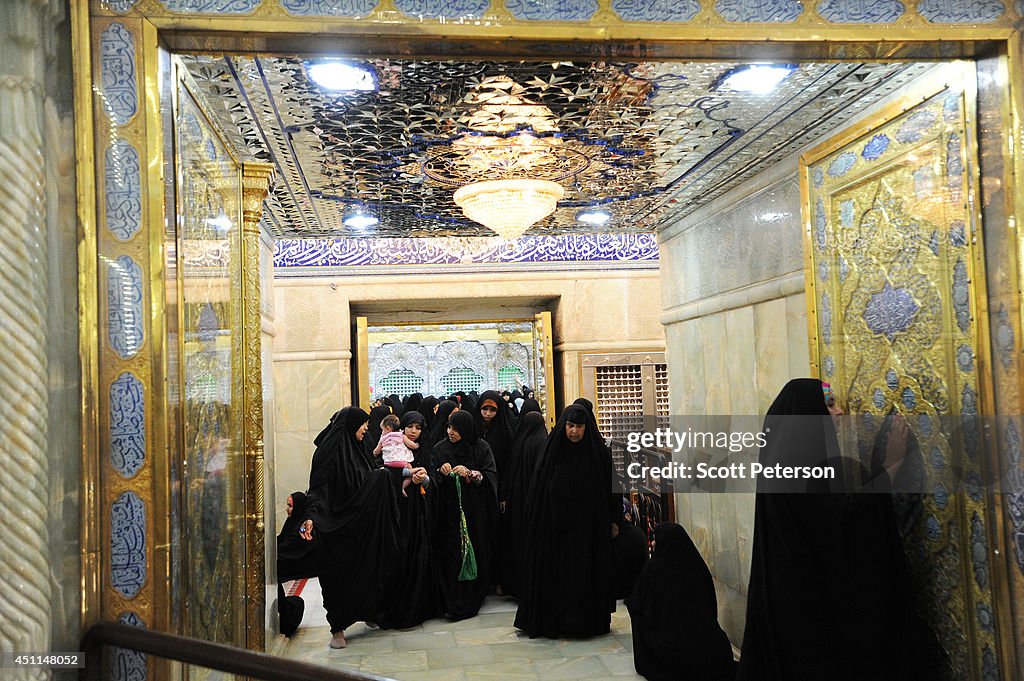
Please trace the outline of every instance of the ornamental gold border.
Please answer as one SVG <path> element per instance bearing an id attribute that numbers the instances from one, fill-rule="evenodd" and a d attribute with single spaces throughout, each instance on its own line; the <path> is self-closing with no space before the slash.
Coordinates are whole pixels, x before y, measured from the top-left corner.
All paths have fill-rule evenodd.
<path id="1" fill-rule="evenodd" d="M 810 6 L 791 24 L 734 24 L 720 19 L 706 2 L 693 21 L 678 24 L 623 22 L 610 11 L 610 0 L 600 0 L 600 9 L 589 22 L 534 22 L 513 19 L 501 5 L 489 24 L 412 19 L 398 13 L 390 0 L 368 17 L 360 20 L 293 18 L 271 0 L 249 15 L 172 15 L 156 0 L 142 0 L 124 16 L 101 9 L 99 0 L 71 0 L 78 229 L 79 350 L 81 362 L 82 470 L 81 575 L 83 628 L 112 612 L 102 559 L 106 546 L 102 480 L 101 412 L 109 408 L 109 383 L 102 374 L 101 291 L 101 231 L 96 134 L 104 122 L 94 119 L 93 87 L 97 84 L 95 28 L 114 20 L 143 25 L 135 34 L 141 112 L 126 129 L 145 118 L 150 134 L 141 148 L 145 226 L 138 239 L 148 239 L 147 310 L 146 346 L 141 350 L 153 361 L 146 376 L 149 450 L 147 465 L 154 480 L 147 519 L 149 551 L 155 551 L 146 586 L 159 589 L 152 607 L 166 613 L 171 609 L 166 545 L 158 542 L 153 523 L 157 508 L 168 509 L 167 448 L 176 446 L 165 415 L 168 350 L 163 333 L 165 254 L 162 229 L 165 210 L 161 171 L 165 168 L 164 149 L 159 143 L 159 81 L 155 68 L 158 43 L 177 51 L 258 52 L 274 50 L 304 52 L 334 50 L 355 54 L 388 45 L 387 54 L 461 57 L 497 54 L 537 58 L 571 55 L 588 58 L 815 60 L 944 59 L 999 54 L 1006 77 L 1003 133 L 1006 167 L 1006 204 L 1010 232 L 1021 250 L 1017 232 L 1024 218 L 1024 50 L 1017 14 L 1010 3 L 1004 16 L 991 26 L 927 24 L 910 2 L 900 20 L 886 25 L 842 25 L 826 23 Z M 1024 280 L 1024 249 L 1008 255 L 1015 262 L 1011 322 L 1016 339 L 1020 340 L 1022 308 L 1019 282 Z M 1012 627 L 1000 618 L 1004 653 L 1011 656 Z M 982 377 L 986 395 L 991 395 L 991 361 Z M 1003 659 L 1004 674 L 1013 679 L 1016 660 Z M 808 305 L 808 328 L 816 329 L 813 306 Z M 985 309 L 983 301 L 974 300 L 976 314 Z M 817 351 L 813 351 L 811 368 L 817 371 Z M 161 518 L 160 542 L 168 529 Z M 816 330 L 809 338 L 816 345 Z"/>
<path id="2" fill-rule="evenodd" d="M 829 22 L 818 14 L 814 3 L 806 2 L 800 15 L 788 22 L 730 22 L 717 13 L 714 0 L 699 0 L 700 8 L 693 18 L 684 22 L 622 20 L 612 8 L 613 0 L 597 0 L 597 11 L 586 21 L 533 20 L 515 17 L 501 0 L 492 0 L 478 18 L 447 17 L 443 19 L 409 16 L 398 10 L 394 0 L 382 0 L 366 17 L 306 17 L 287 13 L 277 0 L 265 0 L 249 13 L 225 15 L 176 13 L 167 9 L 157 0 L 139 0 L 127 15 L 141 15 L 153 21 L 159 29 L 218 30 L 255 32 L 265 28 L 274 33 L 379 33 L 382 24 L 408 33 L 442 35 L 450 37 L 481 36 L 557 39 L 562 38 L 643 40 L 677 40 L 682 32 L 715 40 L 733 38 L 741 40 L 766 41 L 765 33 L 769 31 L 783 40 L 793 39 L 794 35 L 814 30 L 821 40 L 854 40 L 866 30 L 884 31 L 888 35 L 953 33 L 977 24 L 933 24 L 917 12 L 916 3 L 904 3 L 904 13 L 893 22 L 882 24 L 850 24 Z M 1004 13 L 984 29 L 1012 27 L 1021 19 L 1012 1 L 1003 0 Z M 104 8 L 101 0 L 92 0 L 91 5 L 95 16 L 119 16 L 116 12 Z"/>

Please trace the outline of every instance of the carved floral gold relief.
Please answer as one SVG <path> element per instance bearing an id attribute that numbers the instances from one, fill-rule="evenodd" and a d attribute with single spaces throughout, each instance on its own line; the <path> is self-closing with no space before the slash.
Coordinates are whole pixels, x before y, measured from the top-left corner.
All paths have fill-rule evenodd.
<path id="1" fill-rule="evenodd" d="M 984 337 L 974 307 L 981 277 L 975 233 L 966 121 L 971 101 L 958 89 L 948 87 L 940 93 L 804 165 L 807 280 L 817 323 L 814 352 L 821 376 L 843 396 L 854 419 L 843 435 L 866 467 L 877 466 L 878 439 L 893 413 L 906 417 L 914 436 L 899 482 L 914 493 L 893 495 L 923 620 L 933 625 L 948 658 L 949 670 L 938 667 L 934 674 L 966 678 L 979 671 L 985 679 L 997 668 L 987 525 L 988 511 L 983 490 L 984 452 L 979 414 L 986 390 L 980 383 L 979 340 Z M 980 661 L 981 669 L 969 670 L 970 660 Z"/>

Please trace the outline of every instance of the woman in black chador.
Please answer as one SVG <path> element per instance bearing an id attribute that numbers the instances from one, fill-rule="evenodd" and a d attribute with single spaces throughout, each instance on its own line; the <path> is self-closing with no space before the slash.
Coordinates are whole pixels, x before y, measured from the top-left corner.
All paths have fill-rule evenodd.
<path id="1" fill-rule="evenodd" d="M 911 639 L 915 626 L 904 558 L 889 495 L 883 493 L 901 465 L 907 446 L 908 428 L 902 417 L 894 418 L 888 435 L 882 472 L 871 480 L 859 470 L 845 474 L 838 464 L 838 445 L 832 417 L 842 415 L 829 386 L 816 379 L 790 380 L 769 409 L 764 425 L 767 441 L 758 458 L 764 466 L 836 464 L 836 479 L 826 488 L 796 480 L 771 489 L 763 479 L 758 481 L 747 614 L 737 681 L 894 681 L 915 678 Z"/>
<path id="2" fill-rule="evenodd" d="M 278 582 L 283 582 L 316 576 L 313 553 L 315 548 L 299 534 L 300 525 L 306 517 L 307 497 L 303 492 L 296 491 L 287 497 L 286 511 L 288 516 L 277 538 L 277 568 Z"/>
<path id="3" fill-rule="evenodd" d="M 571 405 L 566 409 L 548 438 L 531 486 L 527 503 L 528 519 L 523 565 L 522 592 L 514 626 L 534 637 L 584 637 L 608 633 L 615 602 L 612 593 L 612 538 L 622 520 L 621 494 L 612 494 L 612 463 L 610 453 L 602 440 L 593 416 L 581 405 Z"/>
<path id="4" fill-rule="evenodd" d="M 316 562 L 325 608 L 332 633 L 331 648 L 345 648 L 344 629 L 357 621 L 377 621 L 381 613 L 385 588 L 401 558 L 401 538 L 395 489 L 386 469 L 374 467 L 361 442 L 367 430 L 368 414 L 357 407 L 347 407 L 337 414 L 316 439 L 317 447 L 312 460 L 308 495 L 309 501 L 302 526 L 302 536 L 314 542 Z"/>
<path id="5" fill-rule="evenodd" d="M 626 600 L 632 626 L 634 664 L 636 671 L 650 681 L 732 681 L 736 672 L 730 641 L 719 625 L 716 594 L 711 574 L 699 552 L 684 529 L 676 523 L 663 523 L 654 530 L 655 546 L 654 554 L 644 567 L 632 593 Z"/>
<path id="6" fill-rule="evenodd" d="M 497 482 L 494 458 L 488 444 L 478 437 L 471 412 L 459 410 L 450 416 L 448 428 L 448 439 L 435 446 L 435 457 L 440 464 L 438 481 L 439 509 L 437 546 L 441 585 L 444 596 L 446 616 L 455 621 L 476 616 L 491 586 L 491 561 L 498 521 Z M 476 567 L 475 578 L 467 568 L 466 549 L 462 535 L 459 493 Z"/>
<path id="7" fill-rule="evenodd" d="M 436 481 L 428 476 L 433 451 L 427 440 L 424 416 L 416 411 L 406 411 L 401 418 L 400 427 L 406 437 L 419 444 L 410 469 L 387 468 L 395 485 L 400 522 L 403 533 L 403 555 L 393 581 L 387 588 L 385 612 L 379 623 L 382 628 L 410 628 L 439 615 L 442 607 L 432 541 L 437 512 Z M 404 497 L 400 494 L 402 478 L 407 472 L 412 481 Z"/>
<path id="8" fill-rule="evenodd" d="M 531 412 L 523 416 L 518 423 L 509 461 L 509 472 L 505 486 L 507 500 L 502 519 L 503 559 L 500 564 L 502 573 L 500 580 L 504 593 L 518 597 L 521 591 L 521 576 L 523 553 L 527 530 L 527 499 L 536 463 L 543 451 L 547 436 L 545 420 L 540 412 Z"/>

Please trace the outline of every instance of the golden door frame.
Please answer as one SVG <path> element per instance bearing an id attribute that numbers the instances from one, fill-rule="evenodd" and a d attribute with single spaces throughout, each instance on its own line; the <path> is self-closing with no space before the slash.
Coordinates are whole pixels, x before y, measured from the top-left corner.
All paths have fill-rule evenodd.
<path id="1" fill-rule="evenodd" d="M 531 340 L 532 350 L 531 359 L 532 369 L 537 376 L 543 375 L 544 389 L 538 401 L 541 403 L 549 429 L 554 426 L 556 415 L 555 409 L 554 364 L 552 336 L 553 325 L 551 312 L 546 310 L 537 313 L 531 318 L 489 319 L 461 320 L 457 322 L 392 322 L 386 326 L 426 328 L 454 323 L 461 324 L 496 324 L 506 322 L 519 322 L 531 324 Z M 355 352 L 353 356 L 353 397 L 358 405 L 367 411 L 371 408 L 369 386 L 369 324 L 368 317 L 358 314 L 354 319 L 353 328 Z"/>
<path id="2" fill-rule="evenodd" d="M 996 394 L 993 414 L 1023 414 L 1020 364 L 1022 256 L 1018 228 L 1024 220 L 1024 57 L 1019 3 L 1004 0 L 1004 12 L 988 25 L 931 23 L 909 2 L 898 21 L 879 25 L 829 23 L 807 2 L 791 23 L 743 23 L 726 20 L 714 10 L 715 0 L 703 0 L 691 19 L 680 23 L 623 21 L 612 8 L 613 0 L 592 0 L 596 10 L 581 21 L 537 21 L 514 17 L 505 3 L 494 1 L 484 19 L 452 20 L 408 17 L 397 10 L 395 0 L 382 0 L 363 18 L 311 18 L 289 15 L 280 0 L 250 0 L 255 9 L 245 15 L 177 13 L 166 8 L 170 0 L 71 0 L 75 98 L 76 168 L 79 229 L 79 325 L 82 372 L 82 625 L 135 613 L 135 623 L 173 631 L 169 470 L 176 446 L 167 380 L 172 349 L 168 347 L 166 314 L 177 312 L 165 289 L 176 274 L 165 231 L 167 193 L 160 89 L 161 51 L 334 53 L 409 56 L 599 59 L 791 60 L 974 59 L 984 63 L 990 101 L 988 140 L 980 139 L 983 166 L 988 153 L 998 168 L 982 185 L 985 224 L 1006 228 L 986 235 L 988 300 L 974 302 L 977 310 L 1002 311 L 1011 349 L 1006 371 L 991 371 L 984 394 Z M 124 480 L 109 471 L 109 415 L 113 380 L 127 371 L 136 376 L 143 395 L 147 460 L 138 475 Z M 104 231 L 107 200 L 100 169 L 117 136 L 133 144 L 139 162 L 138 231 L 125 240 Z M 131 494 L 143 502 L 143 578 L 139 591 L 129 599 L 112 588 L 110 576 L 112 505 L 117 495 Z M 1007 678 L 1016 678 L 1015 635 L 1024 640 L 1024 613 L 1010 611 L 1011 595 L 1024 608 L 1024 577 L 1014 572 L 1004 513 L 990 519 L 990 543 L 1001 550 L 991 557 L 997 593 L 1006 606 L 997 615 L 1001 638 L 1001 666 Z M 137 269 L 139 349 L 127 358 L 112 351 L 109 309 L 111 262 L 125 256 Z M 130 68 L 126 108 L 107 93 L 104 30 L 120 25 L 113 69 Z M 254 404 L 246 412 L 246 450 L 255 463 L 263 426 Z M 254 168 L 247 218 L 255 214 L 255 199 L 269 180 L 268 169 Z M 253 515 L 247 555 L 262 556 L 263 520 Z M 250 648 L 263 645 L 262 622 L 254 617 L 246 638 Z M 253 259 L 245 257 L 244 281 L 254 282 Z M 249 335 L 247 353 L 258 352 L 259 343 Z M 255 506 L 262 488 L 248 489 Z"/>

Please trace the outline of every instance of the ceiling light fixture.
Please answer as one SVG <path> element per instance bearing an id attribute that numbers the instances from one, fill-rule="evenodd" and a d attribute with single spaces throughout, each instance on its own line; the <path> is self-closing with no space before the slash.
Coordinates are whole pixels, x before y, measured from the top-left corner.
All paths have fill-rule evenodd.
<path id="1" fill-rule="evenodd" d="M 577 221 L 590 225 L 597 226 L 601 226 L 609 222 L 612 217 L 611 212 L 603 208 L 590 207 L 592 208 L 586 208 L 578 212 L 575 217 Z"/>
<path id="2" fill-rule="evenodd" d="M 374 91 L 378 89 L 377 79 L 374 70 L 360 65 L 338 61 L 308 62 L 306 67 L 309 78 L 319 86 L 327 90 L 342 91 Z"/>
<path id="3" fill-rule="evenodd" d="M 745 92 L 756 94 L 767 94 L 775 90 L 781 82 L 798 69 L 796 64 L 751 64 L 732 68 L 724 74 L 712 85 L 711 90 L 716 91 Z"/>
<path id="4" fill-rule="evenodd" d="M 564 193 L 563 187 L 556 182 L 533 179 L 506 179 L 478 182 L 461 187 L 454 194 L 454 202 L 462 208 L 466 217 L 489 228 L 506 241 L 520 238 L 532 225 L 553 213 Z"/>
<path id="5" fill-rule="evenodd" d="M 376 225 L 380 222 L 378 218 L 360 211 L 352 214 L 348 216 L 343 220 L 343 224 L 347 227 L 357 230 L 364 230 Z"/>
<path id="6" fill-rule="evenodd" d="M 557 118 L 550 108 L 527 98 L 525 88 L 505 75 L 486 78 L 461 102 L 472 107 L 459 122 L 468 128 L 446 148 L 433 155 L 421 168 L 428 177 L 458 188 L 452 197 L 467 218 L 485 226 L 507 242 L 519 238 L 532 226 L 552 214 L 565 191 L 559 181 L 568 179 L 586 169 L 591 161 L 585 155 L 565 147 L 558 135 Z"/>

